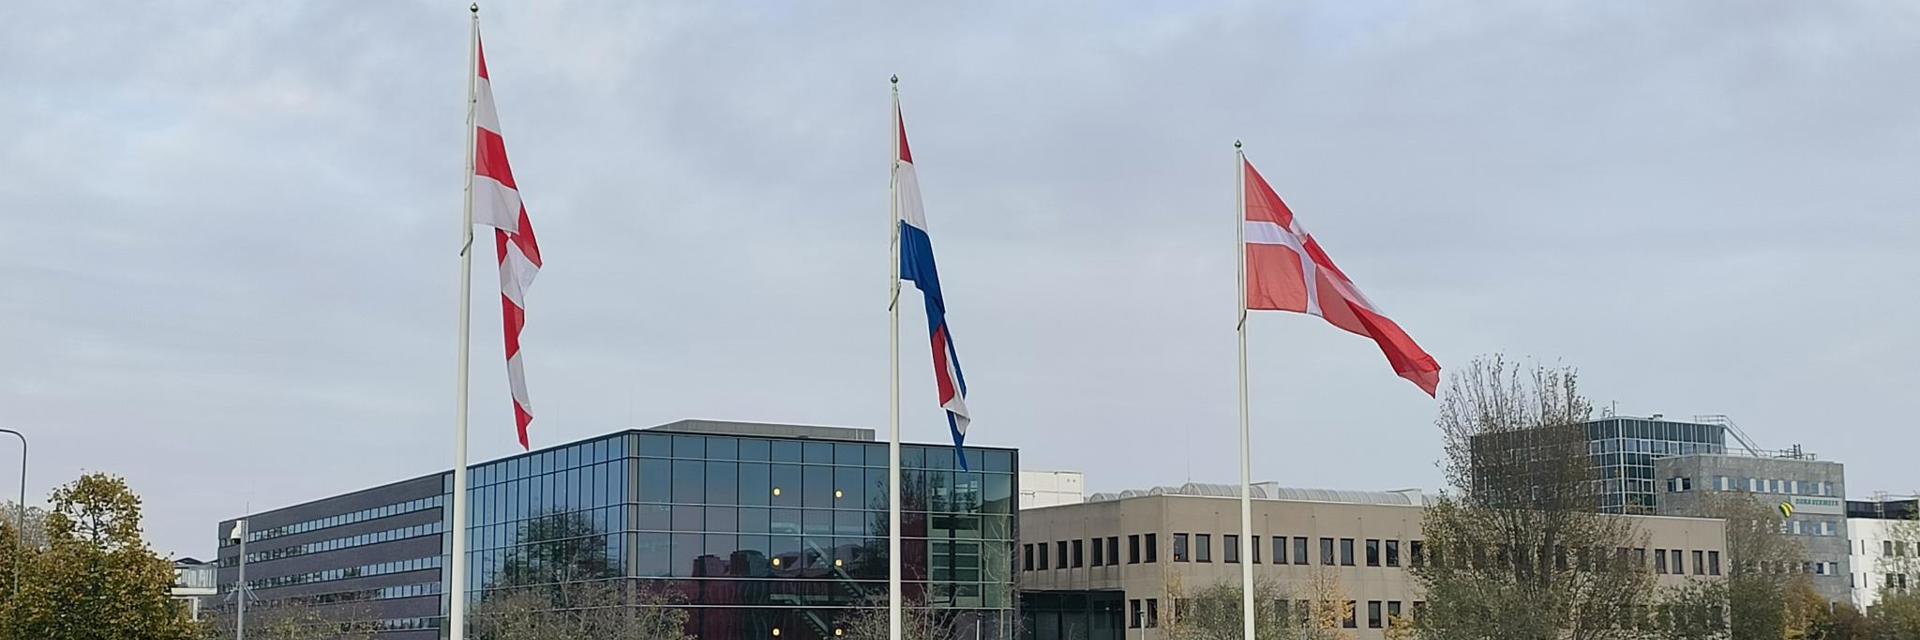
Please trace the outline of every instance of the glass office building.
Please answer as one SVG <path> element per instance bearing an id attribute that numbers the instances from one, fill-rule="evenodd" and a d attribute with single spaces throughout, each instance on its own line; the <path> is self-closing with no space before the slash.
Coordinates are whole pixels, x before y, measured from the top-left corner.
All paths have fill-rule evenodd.
<path id="1" fill-rule="evenodd" d="M 1717 454 L 1726 452 L 1727 427 L 1723 425 L 1662 420 L 1658 415 L 1652 418 L 1610 416 L 1572 425 L 1515 430 L 1473 436 L 1470 446 L 1476 452 L 1508 454 L 1561 456 L 1574 455 L 1584 446 L 1597 490 L 1600 511 L 1612 513 L 1650 514 L 1656 513 L 1655 459 L 1690 454 Z"/>
<path id="2" fill-rule="evenodd" d="M 637 593 L 667 593 L 689 612 L 689 632 L 704 638 L 837 638 L 858 606 L 884 605 L 887 585 L 888 451 L 871 430 L 690 420 L 600 437 L 471 466 L 468 582 L 460 592 L 476 605 L 517 589 L 597 582 L 630 599 Z M 401 499 L 428 506 L 444 523 L 451 473 L 443 474 L 260 514 L 250 549 L 249 582 L 266 596 L 315 597 L 317 590 L 355 594 L 351 617 L 380 620 L 392 638 L 431 637 L 444 622 L 445 527 L 398 521 L 434 515 L 376 505 Z M 1018 619 L 1013 585 L 1018 456 L 1012 449 L 968 447 L 963 471 L 951 446 L 903 445 L 903 589 L 910 603 L 923 603 L 967 638 L 1011 638 Z M 316 539 L 287 559 L 255 550 L 282 548 L 306 538 Z M 388 593 L 372 585 L 424 582 L 432 585 Z M 422 616 L 421 600 L 437 600 L 440 617 Z M 416 495 L 428 482 L 440 491 L 429 499 Z M 342 536 L 359 530 L 404 532 Z M 312 577 L 282 584 L 282 574 Z M 380 573 L 367 566 L 405 565 Z M 223 583 L 236 577 L 223 565 Z"/>
<path id="3" fill-rule="evenodd" d="M 1590 421 L 1585 426 L 1592 466 L 1602 486 L 1602 511 L 1616 513 L 1653 514 L 1656 510 L 1656 483 L 1653 459 L 1688 454 L 1722 454 L 1726 452 L 1727 429 L 1724 425 L 1671 421 L 1657 418 L 1608 417 Z"/>

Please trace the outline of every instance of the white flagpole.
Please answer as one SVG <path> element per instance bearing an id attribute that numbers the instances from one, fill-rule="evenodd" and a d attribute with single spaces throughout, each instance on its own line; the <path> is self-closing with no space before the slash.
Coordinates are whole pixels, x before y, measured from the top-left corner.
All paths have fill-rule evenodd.
<path id="1" fill-rule="evenodd" d="M 900 224 L 897 179 L 900 157 L 901 123 L 897 75 L 891 77 L 894 122 L 893 147 L 890 176 L 890 250 L 889 351 L 889 488 L 888 587 L 889 601 L 888 624 L 889 640 L 903 640 L 903 603 L 902 580 L 904 559 L 902 555 L 901 438 L 899 402 L 899 314 L 897 304 L 900 291 Z"/>
<path id="2" fill-rule="evenodd" d="M 1250 436 L 1248 402 L 1246 321 L 1248 316 L 1247 301 L 1247 272 L 1245 240 L 1244 155 L 1241 142 L 1236 140 L 1236 242 L 1238 293 L 1238 389 L 1240 440 L 1241 512 L 1240 559 L 1242 566 L 1243 633 L 1246 640 L 1255 640 L 1255 610 L 1253 548 L 1251 515 Z"/>
<path id="3" fill-rule="evenodd" d="M 467 448 L 469 393 L 469 347 L 473 229 L 473 184 L 475 169 L 475 116 L 479 44 L 478 3 L 470 7 L 471 15 L 468 108 L 466 138 L 466 164 L 462 233 L 459 324 L 459 343 L 457 361 L 457 400 L 450 522 L 451 538 L 447 587 L 444 591 L 449 594 L 448 640 L 464 640 L 465 634 L 467 518 Z"/>

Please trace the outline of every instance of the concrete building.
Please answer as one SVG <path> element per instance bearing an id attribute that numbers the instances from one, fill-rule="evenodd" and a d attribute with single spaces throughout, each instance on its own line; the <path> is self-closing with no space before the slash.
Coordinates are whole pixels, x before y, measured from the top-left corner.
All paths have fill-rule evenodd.
<path id="1" fill-rule="evenodd" d="M 1849 545 L 1849 580 L 1853 605 L 1863 611 L 1875 605 L 1882 590 L 1920 588 L 1920 576 L 1913 575 L 1920 566 L 1920 535 L 1920 524 L 1913 521 L 1920 512 L 1920 497 L 1890 497 L 1882 495 L 1869 500 L 1846 500 L 1846 526 Z"/>
<path id="2" fill-rule="evenodd" d="M 173 565 L 175 577 L 170 590 L 170 596 L 179 603 L 188 613 L 191 620 L 201 620 L 202 610 L 210 604 L 206 599 L 217 595 L 216 580 L 216 564 L 212 562 L 204 562 L 191 557 L 183 557 L 173 561 Z"/>
<path id="3" fill-rule="evenodd" d="M 1021 514 L 1019 581 L 1025 627 L 1033 640 L 1081 638 L 1088 640 L 1158 640 L 1165 617 L 1174 615 L 1179 591 L 1240 580 L 1238 485 L 1191 484 L 1092 496 L 1085 503 L 1028 509 Z M 1425 602 L 1407 568 L 1425 560 L 1420 524 L 1425 500 L 1418 491 L 1378 492 L 1291 489 L 1265 483 L 1255 486 L 1253 562 L 1258 573 L 1277 580 L 1289 593 L 1306 593 L 1315 571 L 1332 571 L 1353 601 L 1355 614 L 1347 624 L 1361 640 L 1381 639 L 1390 617 L 1416 615 Z M 1642 557 L 1660 557 L 1655 567 L 1661 584 L 1676 585 L 1695 576 L 1711 579 L 1724 573 L 1725 525 L 1719 520 L 1655 516 L 1631 516 L 1650 539 Z"/>
<path id="4" fill-rule="evenodd" d="M 1810 576 L 1816 591 L 1831 601 L 1848 602 L 1853 600 L 1849 536 L 1845 500 L 1844 464 L 1819 460 L 1798 448 L 1771 454 L 1687 454 L 1655 459 L 1655 474 L 1658 480 L 1657 512 L 1662 515 L 1689 516 L 1712 516 L 1706 505 L 1715 493 L 1741 493 L 1750 495 L 1770 506 L 1786 504 L 1781 527 L 1805 547 L 1808 565 L 1802 569 Z"/>
<path id="5" fill-rule="evenodd" d="M 334 619 L 371 621 L 385 640 L 426 640 L 442 636 L 448 593 L 478 602 L 501 590 L 549 575 L 671 590 L 685 598 L 690 632 L 704 638 L 828 639 L 842 635 L 853 608 L 887 596 L 888 448 L 867 429 L 686 420 L 643 430 L 630 430 L 473 465 L 469 477 L 469 584 L 446 586 L 451 471 L 249 515 L 247 579 L 260 610 L 294 599 L 315 606 Z M 1014 565 L 1018 455 L 1012 448 L 967 447 L 970 470 L 961 470 L 951 445 L 902 445 L 904 595 L 949 613 L 966 637 L 1010 638 L 1015 614 Z M 234 520 L 218 523 L 220 592 L 235 587 L 239 547 L 225 540 Z"/>
<path id="6" fill-rule="evenodd" d="M 1086 499 L 1084 473 L 1075 471 L 1021 471 L 1020 476 L 1020 493 L 1019 508 L 1023 509 L 1085 502 Z"/>

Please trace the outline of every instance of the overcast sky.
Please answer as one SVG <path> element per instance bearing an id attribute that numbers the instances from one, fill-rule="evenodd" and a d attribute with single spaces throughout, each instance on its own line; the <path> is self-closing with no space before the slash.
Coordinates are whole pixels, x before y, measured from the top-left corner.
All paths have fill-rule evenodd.
<path id="1" fill-rule="evenodd" d="M 886 418 L 888 75 L 897 74 L 974 414 L 973 442 L 1020 447 L 1026 469 L 1083 469 L 1092 491 L 1236 478 L 1232 143 L 1235 139 L 1358 284 L 1446 367 L 1492 351 L 1578 366 L 1588 395 L 1626 415 L 1728 413 L 1766 447 L 1798 444 L 1848 465 L 1848 493 L 1913 490 L 1919 265 L 1920 11 L 1911 2 L 1337 3 L 975 3 L 926 9 L 816 3 L 490 2 L 482 16 L 500 121 L 547 263 L 530 295 L 525 349 L 537 447 L 689 417 L 882 427 Z M 441 470 L 450 466 L 468 23 L 464 2 L 5 3 L 0 16 L 0 197 L 8 211 L 0 238 L 0 424 L 31 434 L 33 500 L 87 470 L 122 474 L 146 498 L 149 536 L 160 553 L 211 555 L 217 520 Z M 1372 343 L 1307 316 L 1259 314 L 1250 327 L 1256 477 L 1298 486 L 1380 489 L 1440 486 L 1433 401 L 1393 373 Z M 472 459 L 516 452 L 489 261 L 475 273 Z M 944 442 L 917 303 L 903 315 L 904 421 L 909 440 Z"/>

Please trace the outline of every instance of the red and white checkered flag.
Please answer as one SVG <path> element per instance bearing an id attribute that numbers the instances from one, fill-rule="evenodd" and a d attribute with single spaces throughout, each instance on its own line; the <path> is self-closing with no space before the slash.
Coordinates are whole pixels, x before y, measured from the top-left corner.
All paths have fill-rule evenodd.
<path id="1" fill-rule="evenodd" d="M 474 174 L 472 183 L 474 222 L 494 227 L 500 276 L 505 352 L 518 437 L 523 449 L 529 448 L 528 428 L 532 418 L 521 357 L 520 336 L 525 323 L 525 293 L 531 285 L 543 263 L 535 236 L 510 168 L 495 109 L 484 52 L 481 48 L 478 55 L 474 99 Z"/>

